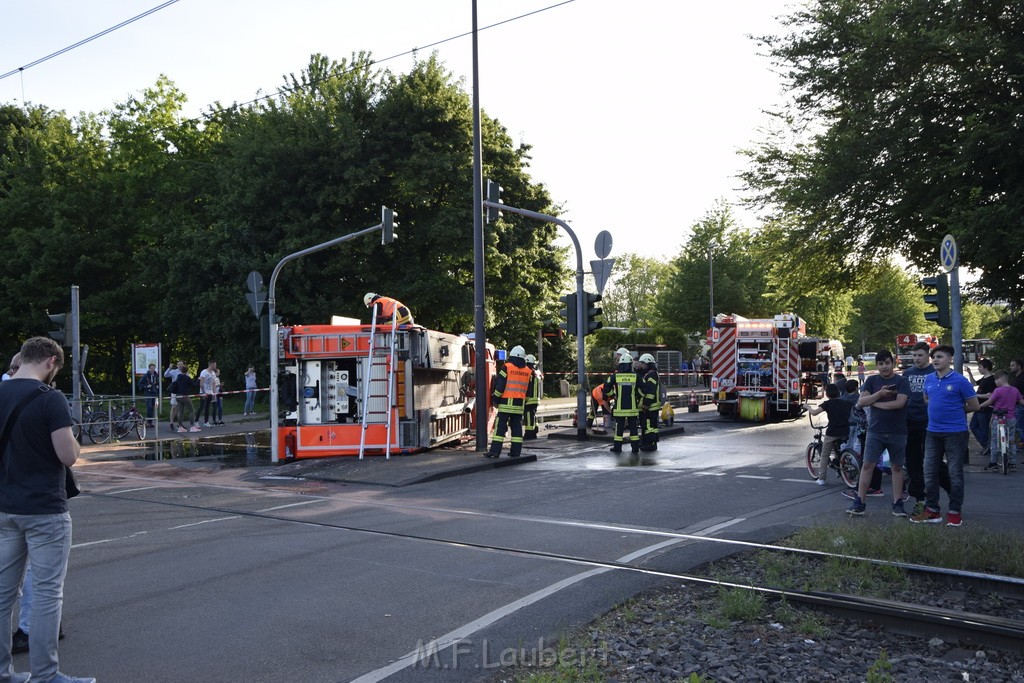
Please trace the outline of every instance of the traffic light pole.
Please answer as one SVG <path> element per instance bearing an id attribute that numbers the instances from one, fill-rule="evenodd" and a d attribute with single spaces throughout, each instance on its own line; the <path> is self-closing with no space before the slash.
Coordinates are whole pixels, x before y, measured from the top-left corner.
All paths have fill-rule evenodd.
<path id="1" fill-rule="evenodd" d="M 586 297 L 584 291 L 584 275 L 582 253 L 577 237 L 568 224 L 553 216 L 486 200 L 481 202 L 484 207 L 512 213 L 543 222 L 553 223 L 564 229 L 568 234 L 574 246 L 576 255 L 576 301 L 578 372 L 577 411 L 577 440 L 586 440 L 586 402 L 585 333 L 587 326 L 585 315 Z"/>
<path id="2" fill-rule="evenodd" d="M 72 383 L 72 409 L 74 418 L 81 424 L 82 412 L 81 396 L 82 378 L 80 320 L 80 294 L 78 285 L 71 285 L 71 308 L 70 315 L 71 331 Z"/>
<path id="3" fill-rule="evenodd" d="M 279 420 L 278 404 L 279 400 L 278 389 L 278 325 L 276 321 L 276 284 L 283 266 L 289 262 L 325 249 L 377 231 L 383 231 L 385 225 L 382 223 L 317 245 L 286 256 L 277 263 L 269 280 L 267 304 L 270 328 L 270 383 L 271 463 L 278 463 L 280 459 L 278 439 Z"/>
<path id="4" fill-rule="evenodd" d="M 950 313 L 951 331 L 954 350 L 954 368 L 957 372 L 962 374 L 963 370 L 962 336 L 962 322 L 959 277 L 959 268 L 957 263 L 950 272 Z"/>

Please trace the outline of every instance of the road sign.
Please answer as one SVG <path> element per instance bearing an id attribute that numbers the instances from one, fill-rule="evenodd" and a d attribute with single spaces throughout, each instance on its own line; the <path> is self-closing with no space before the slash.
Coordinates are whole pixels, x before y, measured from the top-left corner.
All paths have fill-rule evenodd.
<path id="1" fill-rule="evenodd" d="M 246 299 L 250 306 L 255 316 L 258 318 L 260 317 L 264 306 L 267 300 L 267 292 L 246 292 Z"/>
<path id="2" fill-rule="evenodd" d="M 592 272 L 598 292 L 598 294 L 603 294 L 603 291 L 610 277 L 611 272 L 615 259 L 602 258 L 601 260 L 591 260 L 590 263 L 592 268 Z"/>
<path id="3" fill-rule="evenodd" d="M 958 251 L 955 239 L 951 234 L 947 234 L 943 239 L 940 248 L 940 270 L 945 273 L 949 273 L 957 266 L 958 256 Z"/>
<path id="4" fill-rule="evenodd" d="M 264 282 L 262 275 L 257 271 L 251 271 L 247 277 L 247 284 L 249 291 L 254 293 L 259 292 L 262 290 Z"/>
<path id="5" fill-rule="evenodd" d="M 601 259 L 606 259 L 610 253 L 613 245 L 612 237 L 609 231 L 605 230 L 599 233 L 595 241 L 595 254 Z"/>

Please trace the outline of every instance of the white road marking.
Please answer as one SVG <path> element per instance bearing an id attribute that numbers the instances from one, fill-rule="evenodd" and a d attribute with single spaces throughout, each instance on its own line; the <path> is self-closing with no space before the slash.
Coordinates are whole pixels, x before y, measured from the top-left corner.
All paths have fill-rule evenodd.
<path id="1" fill-rule="evenodd" d="M 769 476 L 755 475 L 740 475 L 736 475 L 736 478 L 752 479 L 761 480 L 769 480 L 773 478 Z"/>
<path id="2" fill-rule="evenodd" d="M 173 530 L 196 526 L 211 523 L 242 518 L 238 515 L 204 520 L 198 522 L 181 525 L 169 528 L 169 530 Z"/>
<path id="3" fill-rule="evenodd" d="M 264 513 L 278 510 L 317 503 L 322 501 L 316 500 L 308 500 L 304 501 L 276 506 L 255 511 L 259 513 Z"/>
<path id="4" fill-rule="evenodd" d="M 165 488 L 162 486 L 146 486 L 148 487 L 143 487 L 120 490 L 110 491 L 103 492 L 108 495 L 115 495 L 147 490 L 162 488 Z"/>
<path id="5" fill-rule="evenodd" d="M 148 533 L 147 531 L 139 531 L 141 532 L 136 532 L 128 536 L 100 540 L 75 544 L 71 546 L 72 549 L 81 548 L 89 546 L 103 544 L 120 540 L 124 540 Z"/>
<path id="6" fill-rule="evenodd" d="M 811 484 L 816 484 L 816 480 L 807 478 L 797 479 L 784 478 L 779 481 L 789 482 Z"/>
<path id="7" fill-rule="evenodd" d="M 483 616 L 433 640 L 422 648 L 410 652 L 384 667 L 369 672 L 353 680 L 352 683 L 376 683 L 394 674 L 417 664 L 425 652 L 439 652 L 480 630 L 521 609 L 537 602 L 581 581 L 614 570 L 610 568 L 597 568 L 564 579 L 549 586 L 503 606 Z M 644 548 L 619 558 L 617 562 L 626 563 L 666 547 L 682 542 L 684 539 L 670 539 Z M 701 531 L 708 533 L 713 529 L 731 525 L 740 519 L 723 523 Z"/>

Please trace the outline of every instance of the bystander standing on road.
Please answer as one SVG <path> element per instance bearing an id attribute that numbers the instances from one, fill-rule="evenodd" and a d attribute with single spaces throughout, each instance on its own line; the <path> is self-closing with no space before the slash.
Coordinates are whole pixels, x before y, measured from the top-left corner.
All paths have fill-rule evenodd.
<path id="1" fill-rule="evenodd" d="M 868 414 L 868 426 L 857 494 L 847 511 L 850 515 L 864 515 L 866 507 L 864 501 L 876 466 L 884 451 L 888 451 L 892 476 L 892 515 L 906 516 L 902 500 L 906 443 L 907 439 L 906 406 L 911 392 L 907 380 L 894 372 L 894 360 L 891 352 L 883 349 L 877 353 L 875 362 L 879 373 L 868 378 L 862 387 L 861 394 L 856 405 L 862 408 L 870 407 Z"/>
<path id="2" fill-rule="evenodd" d="M 858 359 L 857 371 L 858 375 L 858 381 L 861 386 L 865 383 L 866 373 L 866 366 L 861 356 Z"/>
<path id="3" fill-rule="evenodd" d="M 924 467 L 926 435 L 928 426 L 928 411 L 924 397 L 924 384 L 927 377 L 936 371 L 929 356 L 930 346 L 924 342 L 917 342 L 912 349 L 912 365 L 901 374 L 907 379 L 910 389 L 910 396 L 907 406 L 907 431 L 906 464 L 907 476 L 909 480 L 908 493 L 916 499 L 913 515 L 921 513 L 925 506 L 925 486 Z M 939 469 L 939 482 L 942 489 L 950 492 L 950 481 L 947 467 L 943 462 Z"/>
<path id="4" fill-rule="evenodd" d="M 984 402 L 990 397 L 996 386 L 996 382 L 993 373 L 993 362 L 989 359 L 983 358 L 978 361 L 981 378 L 976 380 L 969 366 L 964 365 L 968 378 L 975 384 L 978 400 Z M 982 408 L 972 414 L 969 429 L 982 447 L 983 451 L 982 456 L 986 458 L 990 457 L 989 440 L 989 426 L 992 416 L 992 407 L 986 407 L 982 403 Z"/>
<path id="5" fill-rule="evenodd" d="M 145 397 L 146 403 L 146 414 L 147 422 L 151 425 L 155 425 L 156 419 L 156 404 L 160 391 L 160 376 L 154 363 L 150 363 L 147 372 L 142 375 L 138 383 L 138 388 Z"/>
<path id="6" fill-rule="evenodd" d="M 174 430 L 176 420 L 180 425 L 180 420 L 178 420 L 179 414 L 176 397 L 169 387 L 170 398 L 169 403 L 169 414 L 170 430 Z M 169 379 L 172 386 L 180 373 L 185 370 L 186 366 L 184 362 L 179 360 L 176 364 L 170 364 L 164 373 L 164 377 Z"/>
<path id="7" fill-rule="evenodd" d="M 1015 410 L 1024 400 L 1019 390 L 1009 384 L 1009 374 L 1005 371 L 1001 370 L 994 374 L 996 386 L 989 398 L 979 405 L 983 409 L 988 409 L 993 415 L 990 427 L 991 440 L 990 449 L 990 460 L 985 471 L 996 471 L 1000 469 L 997 460 L 999 447 L 997 429 L 998 425 L 996 411 L 1000 411 L 1005 417 L 1006 424 L 1009 436 L 1007 457 L 1008 463 L 1008 469 L 1016 469 L 1016 445 L 1015 440 L 1012 436 L 1015 430 L 1016 422 Z"/>
<path id="8" fill-rule="evenodd" d="M 196 424 L 196 416 L 190 396 L 195 390 L 195 385 L 183 363 L 179 364 L 180 369 L 171 385 L 171 392 L 172 400 L 176 401 L 177 409 L 178 425 L 177 432 L 182 433 L 187 431 L 196 432 L 202 431 Z M 189 429 L 184 428 L 186 421 L 190 424 Z"/>
<path id="9" fill-rule="evenodd" d="M 852 355 L 848 355 L 845 360 L 846 368 L 846 373 L 848 376 L 853 374 L 854 368 L 854 359 Z"/>
<path id="10" fill-rule="evenodd" d="M 224 385 L 221 379 L 221 369 L 215 369 L 215 398 L 213 422 L 214 425 L 224 425 L 223 416 L 223 401 Z"/>
<path id="11" fill-rule="evenodd" d="M 969 380 L 952 369 L 954 350 L 951 346 L 941 345 L 931 349 L 932 363 L 936 371 L 925 377 L 924 396 L 927 404 L 928 422 L 925 451 L 925 478 L 926 500 L 925 509 L 911 518 L 916 523 L 942 523 L 939 489 L 942 460 L 945 456 L 950 481 L 949 504 L 946 521 L 948 526 L 959 527 L 962 522 L 962 507 L 964 499 L 964 453 L 968 442 L 967 412 L 977 411 L 979 404 L 974 388 Z"/>
<path id="12" fill-rule="evenodd" d="M 198 379 L 199 387 L 199 392 L 201 396 L 199 410 L 196 416 L 196 421 L 203 420 L 205 427 L 210 427 L 210 410 L 216 399 L 217 367 L 216 361 L 210 360 L 207 368 L 201 372 Z"/>
<path id="13" fill-rule="evenodd" d="M 21 350 L 21 365 L 15 378 L 0 385 L 0 421 L 4 426 L 0 442 L 0 617 L 0 670 L 9 682 L 24 683 L 30 679 L 55 683 L 96 683 L 94 678 L 74 678 L 58 671 L 58 644 L 63 598 L 63 589 L 72 540 L 72 523 L 67 501 L 67 469 L 77 461 L 81 449 L 72 432 L 72 420 L 66 397 L 48 388 L 65 362 L 63 349 L 50 338 L 34 337 L 25 342 Z M 26 562 L 31 562 L 33 590 L 29 659 L 32 674 L 13 672 L 11 651 L 11 611 L 25 572 Z"/>
<path id="14" fill-rule="evenodd" d="M 805 406 L 813 417 L 825 411 L 828 418 L 828 422 L 822 444 L 822 450 L 819 465 L 817 483 L 820 487 L 826 485 L 826 477 L 830 459 L 839 455 L 839 446 L 850 438 L 850 415 L 854 403 L 841 399 L 838 385 L 832 383 L 825 387 L 826 400 L 818 406 L 813 407 Z"/>
<path id="15" fill-rule="evenodd" d="M 258 386 L 254 366 L 250 366 L 244 374 L 246 397 L 242 415 L 251 415 L 255 414 L 254 408 L 256 393 Z"/>

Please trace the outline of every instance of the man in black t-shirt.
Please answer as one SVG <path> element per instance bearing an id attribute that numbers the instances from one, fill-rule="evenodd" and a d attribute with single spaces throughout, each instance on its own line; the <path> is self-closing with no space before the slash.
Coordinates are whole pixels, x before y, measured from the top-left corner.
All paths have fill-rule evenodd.
<path id="1" fill-rule="evenodd" d="M 963 365 L 967 376 L 975 385 L 978 399 L 983 402 L 988 399 L 995 388 L 995 378 L 993 372 L 993 364 L 990 359 L 982 358 L 977 362 L 982 376 L 976 381 L 969 366 Z M 982 454 L 987 460 L 990 451 L 989 436 L 989 425 L 992 415 L 992 408 L 982 408 L 972 414 L 969 428 L 984 450 Z"/>
<path id="2" fill-rule="evenodd" d="M 28 559 L 32 564 L 33 600 L 29 638 L 31 679 L 85 682 L 96 680 L 72 678 L 58 672 L 57 646 L 62 604 L 63 586 L 71 544 L 72 525 L 67 503 L 66 470 L 78 459 L 80 448 L 72 433 L 72 421 L 67 401 L 63 394 L 48 388 L 64 363 L 63 349 L 50 338 L 35 337 L 26 341 L 21 350 L 21 366 L 16 376 L 0 385 L 0 424 L 8 437 L 0 452 L 0 672 L 11 672 L 11 613 Z M 10 681 L 27 681 L 27 674 L 12 673 Z"/>
<path id="3" fill-rule="evenodd" d="M 819 467 L 817 482 L 819 486 L 825 486 L 829 459 L 834 452 L 838 456 L 839 445 L 846 441 L 849 437 L 850 416 L 853 403 L 839 398 L 840 393 L 839 388 L 834 382 L 825 386 L 826 401 L 816 407 L 808 409 L 811 415 L 817 415 L 824 411 L 827 415 L 829 420 L 822 443 L 822 452 Z"/>

